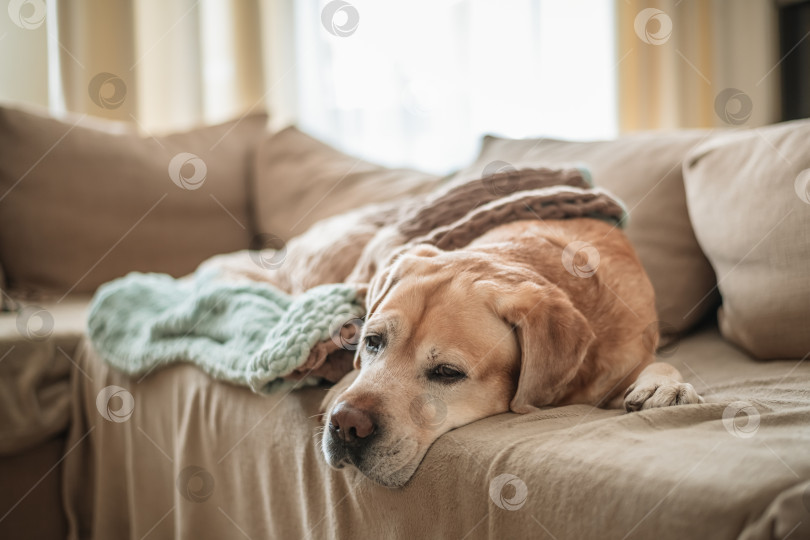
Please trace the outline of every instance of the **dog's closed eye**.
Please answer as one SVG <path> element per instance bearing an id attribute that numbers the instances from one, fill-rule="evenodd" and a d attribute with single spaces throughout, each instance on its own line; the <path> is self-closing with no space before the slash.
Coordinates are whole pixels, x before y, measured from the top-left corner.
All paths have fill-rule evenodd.
<path id="1" fill-rule="evenodd" d="M 466 378 L 467 376 L 463 371 L 456 367 L 448 364 L 441 364 L 429 370 L 427 375 L 430 380 L 447 384 L 458 382 Z"/>

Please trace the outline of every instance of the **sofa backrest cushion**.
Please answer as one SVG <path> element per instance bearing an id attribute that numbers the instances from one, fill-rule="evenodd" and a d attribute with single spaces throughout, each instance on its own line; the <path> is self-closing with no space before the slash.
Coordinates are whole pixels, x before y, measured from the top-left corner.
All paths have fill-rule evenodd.
<path id="1" fill-rule="evenodd" d="M 682 174 L 682 161 L 687 151 L 711 135 L 703 131 L 679 131 L 671 133 L 646 133 L 626 136 L 610 141 L 578 142 L 549 139 L 510 139 L 488 136 L 484 138 L 480 154 L 474 163 L 459 173 L 450 183 L 455 184 L 511 167 L 516 169 L 567 164 L 585 165 L 591 172 L 596 186 L 605 188 L 623 200 L 629 213 L 629 223 L 625 230 L 650 278 L 655 290 L 659 325 L 663 334 L 676 334 L 689 328 L 713 308 L 715 278 L 711 267 L 696 241 L 687 212 Z"/>
<path id="2" fill-rule="evenodd" d="M 800 120 L 751 130 L 728 133 L 694 149 L 687 158 L 685 169 L 685 183 L 691 218 L 697 238 L 715 269 L 722 298 L 718 316 L 721 332 L 728 339 L 761 359 L 804 358 L 810 351 L 810 120 Z"/>
<path id="3" fill-rule="evenodd" d="M 246 248 L 250 239 L 247 187 L 253 149 L 265 131 L 266 115 L 253 115 L 228 123 L 160 137 L 146 137 L 118 123 L 78 118 L 63 121 L 19 109 L 0 107 L 0 259 L 9 285 L 14 291 L 63 295 L 69 292 L 91 292 L 104 282 L 134 270 L 160 272 L 180 276 L 193 270 L 199 262 L 214 254 Z"/>
<path id="4" fill-rule="evenodd" d="M 256 155 L 254 194 L 257 226 L 260 233 L 273 236 L 285 241 L 305 231 L 317 221 L 371 203 L 390 201 L 406 195 L 428 192 L 438 184 L 439 177 L 414 170 L 386 168 L 348 155 L 306 134 L 294 127 L 289 127 L 265 138 Z"/>

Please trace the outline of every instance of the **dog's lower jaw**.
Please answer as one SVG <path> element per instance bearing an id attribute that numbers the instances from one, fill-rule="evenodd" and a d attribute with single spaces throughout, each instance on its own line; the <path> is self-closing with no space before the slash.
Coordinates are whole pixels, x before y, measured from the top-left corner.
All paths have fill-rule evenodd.
<path id="1" fill-rule="evenodd" d="M 394 450 L 389 450 L 384 453 L 394 455 L 402 453 L 410 454 L 409 458 L 401 465 L 397 464 L 384 456 L 380 456 L 373 460 L 374 464 L 369 464 L 368 459 L 359 460 L 353 459 L 352 455 L 333 441 L 326 440 L 327 434 L 322 441 L 321 449 L 328 465 L 334 469 L 342 469 L 348 465 L 354 467 L 370 480 L 387 488 L 394 489 L 405 486 L 417 470 L 426 452 L 426 448 L 419 456 L 419 447 L 406 443 L 402 443 L 405 447 L 399 447 Z"/>
<path id="2" fill-rule="evenodd" d="M 381 470 L 379 466 L 384 462 L 379 462 L 374 466 L 368 467 L 361 465 L 352 464 L 365 476 L 370 480 L 384 487 L 391 489 L 398 489 L 404 487 L 411 479 L 419 465 L 419 462 L 406 464 L 403 468 L 392 470 Z"/>

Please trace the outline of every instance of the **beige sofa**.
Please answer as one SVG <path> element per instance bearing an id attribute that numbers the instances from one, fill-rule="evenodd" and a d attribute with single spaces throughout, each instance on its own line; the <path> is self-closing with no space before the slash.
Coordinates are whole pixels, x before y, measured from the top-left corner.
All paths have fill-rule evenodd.
<path id="1" fill-rule="evenodd" d="M 449 178 L 380 167 L 345 155 L 293 129 L 267 135 L 262 116 L 158 139 L 144 138 L 124 127 L 0 108 L 0 261 L 4 274 L 4 313 L 0 314 L 0 479 L 0 537 L 146 538 L 378 538 L 382 537 L 717 538 L 810 538 L 810 361 L 810 236 L 810 122 L 802 121 L 755 130 L 642 134 L 593 143 L 485 138 L 478 160 Z M 132 270 L 185 274 L 210 255 L 287 241 L 321 219 L 364 204 L 455 185 L 491 170 L 567 163 L 587 164 L 596 182 L 623 198 L 632 219 L 626 231 L 654 283 L 664 346 L 658 355 L 677 366 L 706 399 L 705 404 L 632 413 L 581 406 L 551 408 L 526 415 L 502 414 L 447 433 L 432 447 L 412 481 L 402 490 L 380 488 L 351 469 L 329 470 L 317 448 L 317 408 L 326 388 L 318 387 L 265 396 L 212 380 L 191 366 L 180 365 L 134 379 L 111 370 L 82 337 L 87 303 L 97 285 Z M 100 392 L 113 384 L 133 398 L 122 417 L 109 416 L 123 404 L 99 401 Z M 178 154 L 192 154 L 204 163 L 206 174 L 197 187 L 199 164 L 186 155 L 177 175 L 169 165 Z M 327 226 L 316 241 L 331 243 Z"/>

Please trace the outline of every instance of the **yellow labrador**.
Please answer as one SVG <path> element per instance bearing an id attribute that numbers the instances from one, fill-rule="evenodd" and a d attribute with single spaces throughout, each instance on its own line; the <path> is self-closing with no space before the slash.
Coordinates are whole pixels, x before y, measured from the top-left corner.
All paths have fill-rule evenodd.
<path id="1" fill-rule="evenodd" d="M 702 402 L 701 398 L 671 365 L 653 362 L 658 337 L 653 288 L 625 235 L 605 222 L 589 219 L 557 221 L 519 221 L 493 229 L 460 251 L 444 251 L 422 244 L 397 255 L 373 278 L 368 294 L 368 313 L 355 359 L 355 373 L 328 396 L 322 449 L 328 463 L 337 469 L 350 463 L 371 479 L 390 487 L 402 486 L 410 479 L 430 446 L 442 433 L 482 418 L 507 411 L 526 413 L 544 406 L 580 403 L 634 410 Z"/>

